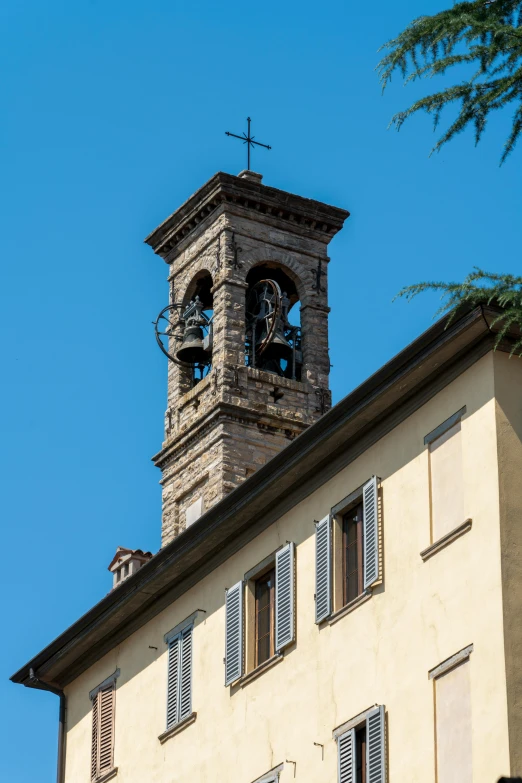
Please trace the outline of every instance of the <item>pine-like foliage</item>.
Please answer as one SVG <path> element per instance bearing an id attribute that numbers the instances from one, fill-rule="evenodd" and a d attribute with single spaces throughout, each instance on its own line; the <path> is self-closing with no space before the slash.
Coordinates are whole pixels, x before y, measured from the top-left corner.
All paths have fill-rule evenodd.
<path id="1" fill-rule="evenodd" d="M 377 66 L 383 90 L 390 81 L 394 72 L 398 69 L 407 82 L 444 73 L 454 65 L 471 64 L 477 68 L 472 78 L 416 101 L 410 108 L 395 115 L 390 124 L 399 129 L 407 118 L 421 109 L 434 117 L 434 130 L 438 125 L 443 108 L 453 103 L 460 104 L 458 117 L 438 140 L 432 152 L 440 150 L 443 145 L 468 126 L 474 126 L 476 144 L 481 139 L 490 112 L 513 103 L 515 107 L 511 130 L 505 144 L 501 160 L 501 165 L 513 149 L 522 131 L 522 0 L 477 0 L 473 2 L 461 2 L 433 16 L 423 16 L 413 21 L 399 36 L 380 47 L 388 52 Z"/>
<path id="2" fill-rule="evenodd" d="M 501 325 L 495 343 L 496 349 L 511 327 L 518 327 L 522 335 L 522 278 L 507 274 L 503 275 L 488 273 L 475 266 L 473 270 L 461 283 L 421 283 L 403 288 L 395 298 L 404 297 L 409 301 L 414 297 L 425 291 L 438 291 L 442 293 L 441 299 L 445 300 L 435 315 L 448 314 L 449 316 L 446 328 L 451 324 L 463 306 L 477 306 L 483 304 L 495 304 L 503 308 L 502 312 L 493 320 L 491 326 Z M 510 355 L 517 355 L 522 358 L 522 336 L 513 345 Z"/>

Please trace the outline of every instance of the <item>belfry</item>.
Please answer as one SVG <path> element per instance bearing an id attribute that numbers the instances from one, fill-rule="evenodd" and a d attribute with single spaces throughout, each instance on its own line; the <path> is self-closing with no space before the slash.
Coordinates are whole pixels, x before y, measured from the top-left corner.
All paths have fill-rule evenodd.
<path id="1" fill-rule="evenodd" d="M 168 358 L 168 391 L 164 441 L 153 462 L 163 471 L 162 547 L 259 468 L 330 408 L 328 336 L 328 244 L 349 215 L 347 211 L 263 185 L 261 175 L 246 169 L 237 176 L 218 172 L 144 240 L 169 266 L 170 301 L 156 321 L 156 338 Z"/>

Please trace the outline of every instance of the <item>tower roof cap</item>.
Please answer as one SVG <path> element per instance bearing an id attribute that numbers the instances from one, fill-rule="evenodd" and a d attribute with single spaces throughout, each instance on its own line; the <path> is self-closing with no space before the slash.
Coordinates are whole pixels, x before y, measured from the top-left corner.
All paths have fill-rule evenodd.
<path id="1" fill-rule="evenodd" d="M 342 227 L 350 213 L 346 210 L 261 184 L 261 175 L 248 171 L 242 171 L 239 176 L 218 172 L 212 177 L 183 204 L 155 229 L 144 241 L 159 255 L 164 257 L 190 237 L 202 221 L 215 219 L 220 208 L 225 208 L 247 217 L 254 218 L 328 244 L 331 239 Z"/>

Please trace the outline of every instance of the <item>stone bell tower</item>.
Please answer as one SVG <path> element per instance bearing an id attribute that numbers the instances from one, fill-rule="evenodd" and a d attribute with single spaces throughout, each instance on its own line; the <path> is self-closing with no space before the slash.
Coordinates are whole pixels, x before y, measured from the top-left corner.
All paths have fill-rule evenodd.
<path id="1" fill-rule="evenodd" d="M 169 266 L 171 305 L 164 317 L 168 356 L 168 395 L 164 443 L 153 461 L 162 471 L 163 502 L 162 539 L 163 546 L 253 473 L 331 407 L 329 380 L 327 277 L 327 246 L 349 215 L 347 211 L 263 185 L 261 175 L 246 170 L 238 176 L 218 172 L 144 240 Z"/>

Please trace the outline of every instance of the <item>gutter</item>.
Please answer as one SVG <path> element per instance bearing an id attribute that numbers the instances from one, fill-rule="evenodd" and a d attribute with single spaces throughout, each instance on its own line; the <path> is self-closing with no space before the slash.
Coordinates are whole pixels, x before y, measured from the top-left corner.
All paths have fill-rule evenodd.
<path id="1" fill-rule="evenodd" d="M 58 734 L 57 765 L 57 772 L 56 779 L 57 783 L 64 783 L 65 779 L 65 742 L 66 736 L 65 732 L 66 710 L 66 698 L 63 690 L 54 687 L 42 681 L 36 677 L 34 670 L 30 667 L 28 681 L 23 683 L 27 687 L 49 691 L 59 697 L 59 711 Z"/>

